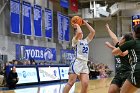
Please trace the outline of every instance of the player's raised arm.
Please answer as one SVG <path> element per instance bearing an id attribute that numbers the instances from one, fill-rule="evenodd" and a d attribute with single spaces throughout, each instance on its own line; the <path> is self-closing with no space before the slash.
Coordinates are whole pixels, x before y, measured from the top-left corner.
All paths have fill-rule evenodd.
<path id="1" fill-rule="evenodd" d="M 119 42 L 117 37 L 111 30 L 108 24 L 106 24 L 106 27 L 107 31 L 112 39 L 114 44 L 114 45 L 118 42 Z"/>
<path id="2" fill-rule="evenodd" d="M 108 42 L 104 43 L 106 44 L 106 46 L 113 50 L 116 48 L 116 47 L 111 44 Z M 126 56 L 128 54 L 128 50 L 124 51 L 126 52 L 118 52 L 115 54 L 119 54 L 121 56 Z M 115 51 L 111 52 L 114 53 L 114 52 Z"/>
<path id="3" fill-rule="evenodd" d="M 95 30 L 92 28 L 94 27 L 92 27 L 84 20 L 83 20 L 85 25 L 86 25 L 88 29 L 90 32 L 87 37 L 88 42 L 90 42 L 93 38 L 95 34 Z"/>
<path id="4" fill-rule="evenodd" d="M 76 39 L 74 40 L 79 40 L 79 39 L 83 33 L 79 25 L 78 24 L 74 24 L 73 28 L 74 27 L 75 30 L 76 28 L 75 32 L 76 30 L 74 38 Z"/>
<path id="5" fill-rule="evenodd" d="M 109 48 L 113 50 L 114 48 L 115 50 L 115 46 L 114 46 L 108 42 L 105 42 L 105 45 Z"/>

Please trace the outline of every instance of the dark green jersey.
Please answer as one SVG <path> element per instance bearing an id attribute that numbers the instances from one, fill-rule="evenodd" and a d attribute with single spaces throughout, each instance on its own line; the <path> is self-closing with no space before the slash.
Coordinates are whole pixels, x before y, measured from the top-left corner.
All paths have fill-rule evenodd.
<path id="1" fill-rule="evenodd" d="M 128 56 L 120 57 L 122 56 L 115 56 L 116 63 L 117 65 L 116 64 L 117 71 L 125 72 L 126 71 L 131 71 L 131 67 L 129 61 Z"/>
<path id="2" fill-rule="evenodd" d="M 120 58 L 119 56 L 115 56 L 115 67 L 117 72 L 118 72 L 120 67 L 121 67 L 121 63 Z"/>
<path id="3" fill-rule="evenodd" d="M 119 47 L 122 52 L 127 51 L 125 50 L 129 50 L 129 56 L 128 54 L 129 60 L 132 65 L 136 63 L 139 64 L 140 64 L 140 39 L 135 39 L 137 40 L 132 40 L 127 42 L 123 45 Z"/>
<path id="4" fill-rule="evenodd" d="M 128 80 L 131 81 L 129 82 L 135 86 L 135 87 L 140 88 L 140 39 L 136 39 L 138 40 L 132 40 L 125 43 L 124 45 L 120 46 L 120 49 L 122 52 L 126 50 L 129 50 L 129 55 L 128 53 L 130 64 L 131 64 L 131 68 L 132 70 L 130 76 L 129 75 Z"/>
<path id="5" fill-rule="evenodd" d="M 131 71 L 131 67 L 129 61 L 128 55 L 127 55 L 123 57 L 121 56 L 120 55 L 121 65 L 120 70 L 123 71 Z"/>
<path id="6" fill-rule="evenodd" d="M 117 71 L 125 72 L 126 71 L 131 71 L 131 67 L 129 62 L 128 55 L 127 55 L 123 57 L 121 56 L 115 56 L 115 59 L 118 65 L 117 66 Z M 118 42 L 115 46 L 115 47 L 119 47 Z M 119 66 L 119 64 L 120 64 L 120 65 Z"/>

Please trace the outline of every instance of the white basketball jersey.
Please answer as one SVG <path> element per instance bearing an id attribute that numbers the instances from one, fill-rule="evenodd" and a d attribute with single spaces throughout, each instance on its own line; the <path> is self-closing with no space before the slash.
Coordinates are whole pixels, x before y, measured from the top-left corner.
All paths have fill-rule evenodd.
<path id="1" fill-rule="evenodd" d="M 79 40 L 78 41 L 73 38 L 72 42 L 72 46 L 75 47 L 76 58 L 81 59 L 87 61 L 88 61 L 88 58 L 89 48 L 87 39 Z"/>

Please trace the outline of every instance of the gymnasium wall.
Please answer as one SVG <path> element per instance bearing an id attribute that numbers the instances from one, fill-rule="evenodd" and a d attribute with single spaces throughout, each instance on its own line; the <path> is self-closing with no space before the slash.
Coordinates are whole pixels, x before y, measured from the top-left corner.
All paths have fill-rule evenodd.
<path id="1" fill-rule="evenodd" d="M 4 35 L 4 19 L 3 21 L 4 17 L 4 13 L 1 13 L 0 16 L 0 34 L 3 35 Z M 0 10 L 2 8 L 3 4 L 2 0 L 0 3 Z"/>
<path id="2" fill-rule="evenodd" d="M 110 49 L 105 46 L 105 42 L 107 41 L 111 42 L 111 39 L 109 38 L 95 38 L 90 44 L 90 59 L 92 59 L 94 63 L 102 63 L 108 65 L 111 70 L 115 71 L 115 69 L 114 56 L 113 57 L 112 53 L 111 49 Z"/>
<path id="3" fill-rule="evenodd" d="M 22 44 L 38 46 L 47 47 L 52 47 L 57 49 L 57 62 L 61 61 L 60 60 L 60 49 L 70 47 L 71 43 L 66 43 L 58 42 L 57 37 L 58 34 L 57 29 L 57 11 L 59 11 L 63 13 L 64 14 L 68 14 L 68 10 L 65 9 L 59 6 L 59 0 L 54 0 L 56 2 L 52 2 L 53 0 L 25 0 L 33 4 L 35 3 L 40 5 L 44 7 L 48 7 L 48 8 L 53 10 L 53 20 L 54 26 L 53 30 L 54 34 L 54 38 L 50 40 L 49 40 L 45 38 L 41 38 L 22 36 L 18 35 L 14 35 L 10 33 L 10 18 L 9 14 L 10 10 L 9 11 L 9 6 L 7 5 L 4 10 L 0 15 L 0 53 L 9 55 L 8 56 L 8 60 L 16 59 L 15 58 L 15 44 Z M 110 25 L 111 29 L 114 33 L 117 33 L 117 16 L 115 16 L 110 19 L 112 20 L 93 20 L 93 24 L 91 24 L 96 31 L 96 34 L 94 39 L 90 44 L 90 51 L 89 58 L 95 59 L 97 61 L 95 62 L 101 63 L 108 64 L 110 68 L 114 68 L 114 60 L 110 50 L 104 46 L 105 41 L 111 41 L 111 39 L 107 36 L 109 36 L 105 30 L 105 24 L 107 23 Z M 131 16 L 129 16 L 129 13 L 127 16 L 122 13 L 119 17 L 120 19 L 121 27 L 120 27 L 122 34 L 131 30 Z M 84 37 L 88 35 L 89 32 L 85 26 L 83 26 L 82 29 L 84 33 Z M 73 29 L 74 28 L 70 27 L 71 32 L 70 39 L 71 41 L 73 33 Z M 3 4 L 4 4 L 3 0 L 0 3 L 0 9 Z M 32 25 L 32 30 L 34 29 Z M 33 26 L 33 21 L 32 24 Z M 48 1 L 50 2 L 47 2 Z M 53 4 L 54 3 L 56 4 Z"/>
<path id="4" fill-rule="evenodd" d="M 8 55 L 8 59 L 9 61 L 15 59 L 15 44 L 32 45 L 37 46 L 48 47 L 52 47 L 57 49 L 58 50 L 57 53 L 57 62 L 59 62 L 60 58 L 60 49 L 62 49 L 63 48 L 61 44 L 57 43 L 58 42 L 57 37 L 57 21 L 56 23 L 57 17 L 57 11 L 53 11 L 54 13 L 54 24 L 55 28 L 53 28 L 54 32 L 54 38 L 49 40 L 44 37 L 40 38 L 37 38 L 33 36 L 29 37 L 27 36 L 15 35 L 10 33 L 10 10 L 9 3 L 8 3 L 1 14 L 0 15 L 0 39 L 1 37 L 0 46 L 1 44 L 0 49 L 0 54 L 4 54 Z M 43 10 L 44 8 L 48 8 L 52 10 L 53 10 L 53 8 L 57 7 L 57 10 L 63 12 L 61 13 L 67 14 L 66 11 L 59 6 L 59 2 L 55 2 L 55 4 L 58 6 L 53 6 L 53 2 L 48 0 L 24 0 L 31 3 L 33 7 L 34 3 L 42 6 Z M 3 1 L 1 2 L 0 3 L 0 8 L 4 5 L 4 1 Z M 32 27 L 32 31 L 34 30 L 33 25 L 33 20 L 31 23 Z M 43 25 L 43 33 L 45 32 L 44 28 L 44 24 Z M 44 18 L 43 17 L 43 22 L 44 22 Z M 67 46 L 62 45 L 65 47 Z M 66 43 L 65 45 L 67 45 Z"/>

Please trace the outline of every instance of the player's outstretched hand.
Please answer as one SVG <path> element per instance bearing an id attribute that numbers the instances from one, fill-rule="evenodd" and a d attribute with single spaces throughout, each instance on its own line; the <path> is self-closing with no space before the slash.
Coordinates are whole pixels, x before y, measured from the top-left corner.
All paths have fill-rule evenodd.
<path id="1" fill-rule="evenodd" d="M 111 44 L 109 42 L 105 42 L 105 45 L 108 46 Z"/>
<path id="2" fill-rule="evenodd" d="M 110 29 L 109 25 L 107 24 L 105 25 L 107 30 Z"/>

